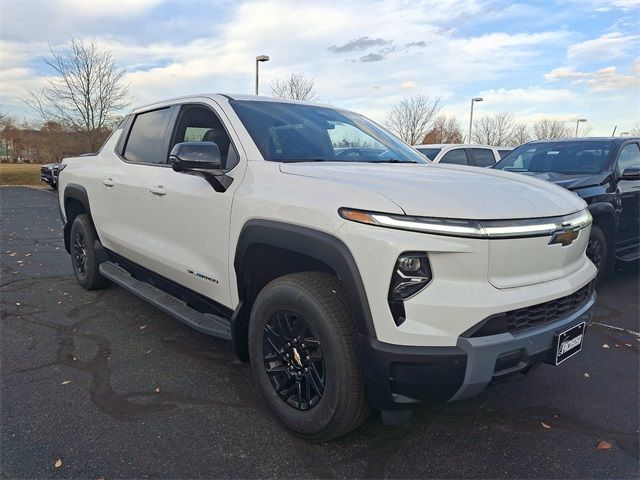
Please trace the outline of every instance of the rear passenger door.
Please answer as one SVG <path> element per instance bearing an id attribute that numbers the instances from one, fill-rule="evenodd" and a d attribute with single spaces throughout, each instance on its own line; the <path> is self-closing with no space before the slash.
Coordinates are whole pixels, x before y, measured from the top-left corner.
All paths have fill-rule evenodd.
<path id="1" fill-rule="evenodd" d="M 171 137 L 169 152 L 176 143 L 186 142 L 213 141 L 220 149 L 223 168 L 234 181 L 225 192 L 216 192 L 204 178 L 196 174 L 175 172 L 170 168 L 156 170 L 151 181 L 153 207 L 150 212 L 152 226 L 150 236 L 157 259 L 153 270 L 161 275 L 227 306 L 231 306 L 229 278 L 229 233 L 233 194 L 240 182 L 244 164 L 239 165 L 239 142 L 230 136 L 231 131 L 223 123 L 224 113 L 215 105 L 206 103 L 182 104 Z"/>
<path id="2" fill-rule="evenodd" d="M 437 163 L 445 164 L 468 165 L 470 164 L 467 155 L 466 148 L 455 148 L 446 152 Z"/>
<path id="3" fill-rule="evenodd" d="M 100 237 L 105 247 L 142 266 L 151 267 L 152 247 L 149 241 L 149 232 L 153 227 L 149 213 L 153 205 L 149 190 L 154 170 L 168 168 L 168 136 L 169 128 L 175 109 L 171 107 L 164 107 L 134 114 L 115 151 L 110 154 L 109 164 L 101 169 L 96 202 L 92 202 L 92 212 L 100 229 Z"/>
<path id="4" fill-rule="evenodd" d="M 485 168 L 495 166 L 496 160 L 492 149 L 485 148 L 471 148 L 471 152 L 473 157 L 473 161 L 472 165 Z"/>

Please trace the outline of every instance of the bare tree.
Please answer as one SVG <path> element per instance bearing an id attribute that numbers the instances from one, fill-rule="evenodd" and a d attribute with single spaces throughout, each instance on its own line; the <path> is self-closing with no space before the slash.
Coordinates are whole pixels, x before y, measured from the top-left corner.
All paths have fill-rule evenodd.
<path id="1" fill-rule="evenodd" d="M 567 123 L 558 120 L 542 119 L 534 123 L 532 129 L 534 138 L 539 140 L 542 139 L 549 139 L 564 138 L 572 136 L 571 128 Z"/>
<path id="2" fill-rule="evenodd" d="M 409 97 L 405 97 L 398 103 L 394 105 L 385 122 L 386 126 L 404 141 L 411 145 L 415 145 L 422 140 L 430 129 L 433 122 L 436 116 L 442 107 L 440 98 L 436 98 L 432 100 L 429 96 L 419 94 Z"/>
<path id="3" fill-rule="evenodd" d="M 70 46 L 57 49 L 50 47 L 51 56 L 44 61 L 53 69 L 56 75 L 47 81 L 46 85 L 40 92 L 32 91 L 26 102 L 37 112 L 44 122 L 55 122 L 73 131 L 84 132 L 87 145 L 93 152 L 98 146 L 104 130 L 112 126 L 116 113 L 130 104 L 128 97 L 128 87 L 124 81 L 125 70 L 118 68 L 109 50 L 101 50 L 94 40 L 88 43 L 73 39 Z"/>
<path id="4" fill-rule="evenodd" d="M 514 115 L 510 112 L 502 112 L 492 116 L 484 115 L 474 122 L 473 129 L 472 141 L 477 143 L 496 146 L 511 145 L 514 130 L 517 126 Z"/>
<path id="5" fill-rule="evenodd" d="M 314 80 L 305 76 L 304 74 L 293 72 L 289 77 L 273 81 L 270 86 L 270 92 L 271 96 L 296 100 L 309 101 L 317 97 L 314 88 Z"/>
<path id="6" fill-rule="evenodd" d="M 422 141 L 423 144 L 463 143 L 463 136 L 460 124 L 454 114 L 448 118 L 446 115 L 441 115 L 434 121 L 432 127 L 425 136 Z"/>
<path id="7" fill-rule="evenodd" d="M 630 135 L 636 137 L 636 136 L 640 136 L 640 121 L 636 121 L 632 127 L 630 131 Z"/>
<path id="8" fill-rule="evenodd" d="M 509 146 L 516 146 L 521 145 L 530 141 L 531 139 L 531 135 L 529 127 L 524 123 L 520 123 L 513 127 L 511 138 L 507 144 Z"/>

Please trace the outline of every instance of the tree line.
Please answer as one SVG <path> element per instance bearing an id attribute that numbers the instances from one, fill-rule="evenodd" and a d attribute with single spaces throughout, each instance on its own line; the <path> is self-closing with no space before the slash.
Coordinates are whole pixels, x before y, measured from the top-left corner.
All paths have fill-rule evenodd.
<path id="1" fill-rule="evenodd" d="M 99 47 L 95 41 L 88 42 L 72 39 L 70 46 L 57 49 L 50 48 L 50 56 L 44 60 L 55 74 L 49 77 L 41 91 L 30 91 L 24 101 L 32 110 L 37 121 L 20 121 L 0 111 L 0 160 L 7 162 L 26 162 L 43 163 L 97 150 L 120 120 L 123 109 L 130 105 L 129 87 L 125 81 L 125 69 L 118 67 L 110 52 Z M 551 139 L 575 136 L 574 126 L 567 122 L 551 119 L 542 119 L 530 124 L 519 121 L 512 112 L 503 112 L 492 115 L 480 115 L 473 123 L 471 140 L 455 115 L 442 114 L 443 104 L 440 98 L 417 94 L 402 99 L 392 106 L 384 121 L 385 126 L 408 144 L 474 143 L 498 146 L 515 146 L 536 139 Z M 318 99 L 313 79 L 301 73 L 293 72 L 287 78 L 278 79 L 271 83 L 269 92 L 270 96 L 299 100 L 312 101 Z M 580 125 L 580 136 L 589 136 L 591 126 Z M 631 134 L 640 136 L 640 122 L 636 122 Z"/>

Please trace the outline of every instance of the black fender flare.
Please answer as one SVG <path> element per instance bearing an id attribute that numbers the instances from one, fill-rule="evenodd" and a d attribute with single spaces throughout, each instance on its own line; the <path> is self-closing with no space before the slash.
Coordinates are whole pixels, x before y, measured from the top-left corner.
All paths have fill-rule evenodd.
<path id="1" fill-rule="evenodd" d="M 609 249 L 613 252 L 615 248 L 618 225 L 618 213 L 612 203 L 608 202 L 596 202 L 588 205 L 588 209 L 593 218 L 593 225 L 596 225 L 602 229 L 608 244 Z"/>
<path id="2" fill-rule="evenodd" d="M 70 233 L 72 222 L 68 217 L 67 204 L 68 200 L 71 199 L 79 201 L 83 206 L 85 212 L 91 216 L 91 212 L 88 194 L 85 188 L 80 185 L 71 183 L 66 185 L 63 195 L 62 209 L 64 209 L 64 218 L 66 218 L 66 222 L 64 222 L 64 238 L 65 248 L 68 253 L 70 253 Z"/>
<path id="3" fill-rule="evenodd" d="M 240 298 L 240 303 L 232 318 L 232 339 L 235 346 L 242 341 L 241 332 L 243 325 L 234 325 L 240 317 L 247 321 L 249 312 L 241 310 L 246 303 L 243 297 L 243 270 L 246 254 L 252 245 L 259 244 L 281 248 L 312 258 L 328 266 L 335 272 L 345 288 L 346 296 L 353 313 L 358 333 L 375 338 L 375 329 L 364 285 L 356 263 L 348 247 L 338 238 L 328 233 L 305 227 L 269 220 L 254 219 L 247 222 L 243 227 L 239 236 L 235 253 L 234 264 Z M 245 310 L 250 310 L 251 306 L 247 305 Z"/>

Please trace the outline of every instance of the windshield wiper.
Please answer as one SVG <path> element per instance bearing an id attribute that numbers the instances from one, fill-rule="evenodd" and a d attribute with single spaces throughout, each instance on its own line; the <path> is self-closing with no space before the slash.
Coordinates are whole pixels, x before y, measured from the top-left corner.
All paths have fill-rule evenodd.
<path id="1" fill-rule="evenodd" d="M 410 160 L 389 159 L 385 159 L 383 160 L 376 160 L 366 162 L 368 163 L 406 163 L 417 164 L 418 162 Z"/>

